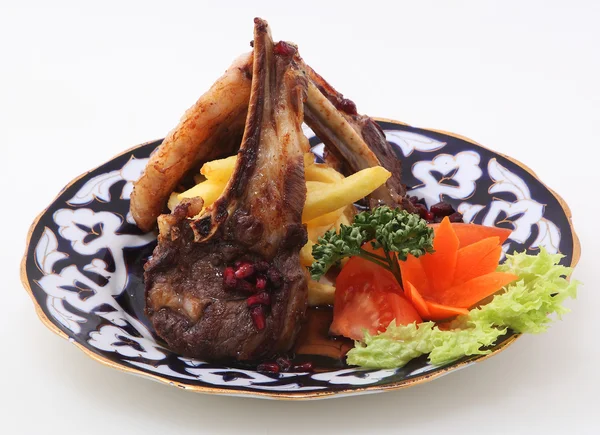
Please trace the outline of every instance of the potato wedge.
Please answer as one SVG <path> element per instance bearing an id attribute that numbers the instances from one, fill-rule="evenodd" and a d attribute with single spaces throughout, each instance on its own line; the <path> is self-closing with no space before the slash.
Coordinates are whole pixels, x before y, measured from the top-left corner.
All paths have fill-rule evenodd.
<path id="1" fill-rule="evenodd" d="M 353 221 L 355 213 L 355 209 L 353 205 L 350 205 L 344 208 L 342 213 L 339 217 L 334 224 L 336 231 L 340 231 L 340 225 L 343 224 L 347 226 L 350 226 Z"/>
<path id="2" fill-rule="evenodd" d="M 210 161 L 204 164 L 199 172 L 205 176 L 207 180 L 224 184 L 228 182 L 233 172 L 237 160 L 237 156 L 231 156 L 226 158 Z"/>
<path id="3" fill-rule="evenodd" d="M 306 168 L 313 165 L 315 162 L 315 155 L 311 152 L 309 152 L 304 154 L 304 167 Z"/>
<path id="4" fill-rule="evenodd" d="M 309 166 L 305 166 L 305 177 L 307 181 L 317 181 L 327 183 L 334 183 L 343 179 L 344 177 L 343 175 L 327 165 L 315 163 Z"/>
<path id="5" fill-rule="evenodd" d="M 317 181 L 306 181 L 307 194 L 308 193 L 309 194 L 314 191 L 317 190 L 324 188 L 328 183 Z"/>
<path id="6" fill-rule="evenodd" d="M 221 159 L 213 160 L 205 163 L 199 172 L 208 180 L 217 182 L 226 183 L 230 178 L 233 172 L 237 159 L 237 155 L 236 155 Z M 309 152 L 304 154 L 304 166 L 307 167 L 314 164 L 315 157 L 313 153 Z"/>
<path id="7" fill-rule="evenodd" d="M 199 196 L 203 199 L 204 203 L 204 208 L 208 207 L 216 201 L 225 189 L 225 183 L 219 183 L 208 180 L 197 185 L 178 195 L 178 200 L 180 201 L 185 198 L 191 198 Z"/>
<path id="8" fill-rule="evenodd" d="M 172 192 L 168 200 L 167 206 L 169 209 L 169 210 L 173 211 L 178 204 L 179 204 L 180 200 L 178 197 L 179 193 L 175 192 Z"/>
<path id="9" fill-rule="evenodd" d="M 322 283 L 309 279 L 308 284 L 308 302 L 309 306 L 330 305 L 334 303 L 335 290 L 334 286 Z"/>
<path id="10" fill-rule="evenodd" d="M 312 248 L 314 244 L 311 240 L 307 240 L 309 241 L 301 248 L 300 253 L 300 261 L 303 266 L 307 267 L 311 266 L 314 261 L 314 259 L 312 255 Z"/>
<path id="11" fill-rule="evenodd" d="M 320 216 L 307 222 L 306 221 L 307 225 L 316 227 L 321 226 L 331 225 L 336 223 L 340 218 L 343 214 L 345 208 L 341 208 L 334 211 Z"/>
<path id="12" fill-rule="evenodd" d="M 307 225 L 308 239 L 310 241 L 314 243 L 318 243 L 318 238 L 322 236 L 324 233 L 333 228 L 333 225 L 318 226 L 318 227 Z"/>
<path id="13" fill-rule="evenodd" d="M 305 206 L 303 212 L 303 221 L 307 222 L 322 215 L 326 214 L 353 203 L 363 198 L 385 183 L 387 179 L 391 176 L 391 173 L 381 166 L 372 167 L 364 169 L 337 182 L 328 184 L 317 190 L 312 191 L 307 196 Z"/>

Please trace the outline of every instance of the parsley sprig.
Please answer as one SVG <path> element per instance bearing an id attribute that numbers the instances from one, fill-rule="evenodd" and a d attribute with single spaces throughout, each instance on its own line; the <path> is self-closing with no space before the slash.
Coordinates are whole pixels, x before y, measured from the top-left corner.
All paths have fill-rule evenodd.
<path id="1" fill-rule="evenodd" d="M 398 209 L 382 206 L 373 210 L 359 213 L 351 226 L 341 225 L 339 234 L 334 230 L 327 231 L 313 247 L 312 253 L 315 260 L 309 269 L 313 279 L 317 280 L 321 277 L 333 266 L 338 264 L 344 258 L 358 256 L 379 265 L 392 272 L 402 287 L 402 282 L 400 269 L 398 261 L 406 261 L 408 254 L 418 257 L 426 253 L 433 252 L 433 231 L 426 222 L 417 215 Z M 383 256 L 363 249 L 363 245 L 368 241 L 375 250 L 382 248 Z"/>

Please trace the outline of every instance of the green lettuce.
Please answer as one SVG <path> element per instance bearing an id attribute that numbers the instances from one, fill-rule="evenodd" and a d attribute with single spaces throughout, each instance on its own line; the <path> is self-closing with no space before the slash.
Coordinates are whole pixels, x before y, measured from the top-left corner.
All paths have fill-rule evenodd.
<path id="1" fill-rule="evenodd" d="M 438 365 L 453 361 L 465 355 L 480 355 L 489 353 L 489 350 L 481 348 L 492 345 L 498 337 L 507 332 L 506 328 L 499 328 L 478 324 L 466 329 L 441 330 L 434 322 L 425 322 L 418 325 L 414 323 L 407 325 L 396 326 L 393 321 L 384 332 L 376 335 L 366 334 L 363 342 L 356 342 L 355 347 L 348 352 L 347 357 L 348 364 L 372 368 L 393 368 L 405 366 L 412 359 L 429 353 L 429 362 Z"/>
<path id="2" fill-rule="evenodd" d="M 563 256 L 559 254 L 550 254 L 543 247 L 537 255 L 522 253 L 507 256 L 506 261 L 498 267 L 498 271 L 514 273 L 519 276 L 518 280 L 507 286 L 487 304 L 473 309 L 467 315 L 459 317 L 450 324 L 448 328 L 441 329 L 432 322 L 397 326 L 393 321 L 384 332 L 376 335 L 365 334 L 364 340 L 355 343 L 355 347 L 348 352 L 347 359 L 348 364 L 372 368 L 393 368 L 402 367 L 414 358 L 427 354 L 430 363 L 437 365 L 448 363 L 464 356 L 479 355 L 490 353 L 490 346 L 510 329 L 518 333 L 539 333 L 545 331 L 552 320 L 551 314 L 555 314 L 558 318 L 569 310 L 562 305 L 567 298 L 575 298 L 578 282 L 566 280 L 572 274 L 572 269 L 558 264 Z"/>

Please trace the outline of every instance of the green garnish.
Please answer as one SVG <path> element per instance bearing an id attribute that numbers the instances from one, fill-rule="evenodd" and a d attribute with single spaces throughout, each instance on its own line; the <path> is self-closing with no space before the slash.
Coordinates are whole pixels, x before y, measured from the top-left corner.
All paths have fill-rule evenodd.
<path id="1" fill-rule="evenodd" d="M 333 266 L 339 264 L 340 260 L 349 257 L 358 256 L 379 265 L 392 272 L 402 286 L 401 274 L 398 261 L 405 261 L 409 254 L 416 257 L 433 252 L 433 229 L 428 226 L 426 221 L 422 219 L 417 215 L 398 209 L 382 206 L 373 210 L 359 213 L 351 226 L 341 225 L 339 234 L 334 230 L 330 230 L 318 239 L 318 243 L 313 247 L 312 254 L 315 260 L 310 269 L 311 276 L 314 280 L 318 280 Z M 384 256 L 370 252 L 362 248 L 367 241 L 375 249 L 383 248 Z"/>
<path id="2" fill-rule="evenodd" d="M 518 333 L 540 333 L 545 331 L 552 320 L 551 313 L 559 317 L 569 311 L 562 304 L 568 298 L 575 298 L 578 282 L 566 280 L 572 272 L 572 268 L 559 265 L 562 255 L 558 254 L 549 254 L 543 247 L 537 255 L 529 255 L 522 253 L 507 256 L 506 261 L 498 267 L 498 271 L 514 273 L 519 276 L 518 280 L 505 287 L 503 293 L 497 295 L 487 304 L 471 310 L 468 315 L 458 317 L 447 328 L 441 329 L 432 322 L 396 326 L 395 321 L 390 324 L 385 332 L 375 335 L 366 334 L 362 342 L 356 342 L 354 348 L 348 352 L 347 359 L 348 364 L 372 368 L 392 368 L 401 367 L 412 359 L 429 353 L 429 362 L 435 365 L 444 364 L 465 356 L 491 353 L 489 346 L 493 345 L 500 336 L 511 330 Z"/>

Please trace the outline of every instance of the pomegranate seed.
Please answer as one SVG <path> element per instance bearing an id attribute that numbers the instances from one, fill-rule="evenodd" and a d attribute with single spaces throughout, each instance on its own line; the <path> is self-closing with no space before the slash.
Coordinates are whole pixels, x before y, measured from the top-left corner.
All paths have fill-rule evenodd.
<path id="1" fill-rule="evenodd" d="M 429 213 L 425 205 L 418 203 L 414 205 L 416 206 L 415 207 L 419 213 L 419 214 L 422 219 L 426 219 L 427 212 L 428 213 Z"/>
<path id="2" fill-rule="evenodd" d="M 256 277 L 256 282 L 255 287 L 257 291 L 262 291 L 266 289 L 267 279 L 265 276 L 261 275 L 260 275 Z"/>
<path id="3" fill-rule="evenodd" d="M 424 219 L 429 222 L 433 222 L 435 217 L 434 214 L 429 211 L 425 213 Z"/>
<path id="4" fill-rule="evenodd" d="M 247 262 L 242 262 L 237 268 L 235 271 L 235 277 L 239 279 L 244 279 L 252 276 L 255 272 L 254 267 L 251 263 Z"/>
<path id="5" fill-rule="evenodd" d="M 263 373 L 279 373 L 280 368 L 279 368 L 278 364 L 274 363 L 266 362 L 268 363 L 263 363 L 258 365 L 257 367 L 257 371 Z"/>
<path id="6" fill-rule="evenodd" d="M 247 281 L 242 279 L 243 280 L 237 280 L 235 288 L 240 291 L 247 293 L 255 293 L 255 289 L 253 285 Z"/>
<path id="7" fill-rule="evenodd" d="M 266 272 L 269 268 L 269 263 L 265 261 L 257 261 L 254 266 L 256 271 L 259 272 Z"/>
<path id="8" fill-rule="evenodd" d="M 337 109 L 351 115 L 356 115 L 357 113 L 357 108 L 354 102 L 348 99 L 344 98 L 339 103 Z"/>
<path id="9" fill-rule="evenodd" d="M 246 300 L 248 308 L 256 305 L 264 305 L 269 306 L 271 303 L 269 294 L 265 292 L 260 293 L 251 296 Z"/>
<path id="10" fill-rule="evenodd" d="M 455 209 L 452 206 L 452 205 L 446 202 L 440 202 L 430 207 L 430 212 L 434 214 L 436 217 L 439 216 L 445 217 L 455 213 Z"/>
<path id="11" fill-rule="evenodd" d="M 416 196 L 410 196 L 409 199 L 409 201 L 415 205 L 420 204 L 425 206 L 426 204 L 424 199 Z"/>
<path id="12" fill-rule="evenodd" d="M 226 267 L 223 272 L 223 281 L 226 288 L 232 289 L 236 288 L 237 280 L 235 277 L 234 270 L 232 267 Z"/>
<path id="13" fill-rule="evenodd" d="M 291 365 L 291 363 L 289 359 L 282 357 L 278 357 L 280 358 L 277 358 L 276 362 L 281 370 L 281 371 L 286 372 L 290 369 Z"/>
<path id="14" fill-rule="evenodd" d="M 304 362 L 306 363 L 298 364 L 294 365 L 293 368 L 294 371 L 303 372 L 311 372 L 315 369 L 313 363 L 309 362 Z"/>
<path id="15" fill-rule="evenodd" d="M 262 331 L 265 327 L 266 322 L 264 309 L 262 305 L 258 305 L 250 309 L 250 313 L 254 324 L 257 329 Z"/>
<path id="16" fill-rule="evenodd" d="M 455 223 L 459 223 L 463 222 L 463 217 L 461 213 L 457 212 L 454 213 L 448 216 L 450 222 Z"/>
<path id="17" fill-rule="evenodd" d="M 279 55 L 288 56 L 295 54 L 295 48 L 289 44 L 284 41 L 280 41 L 274 45 L 274 53 Z"/>

